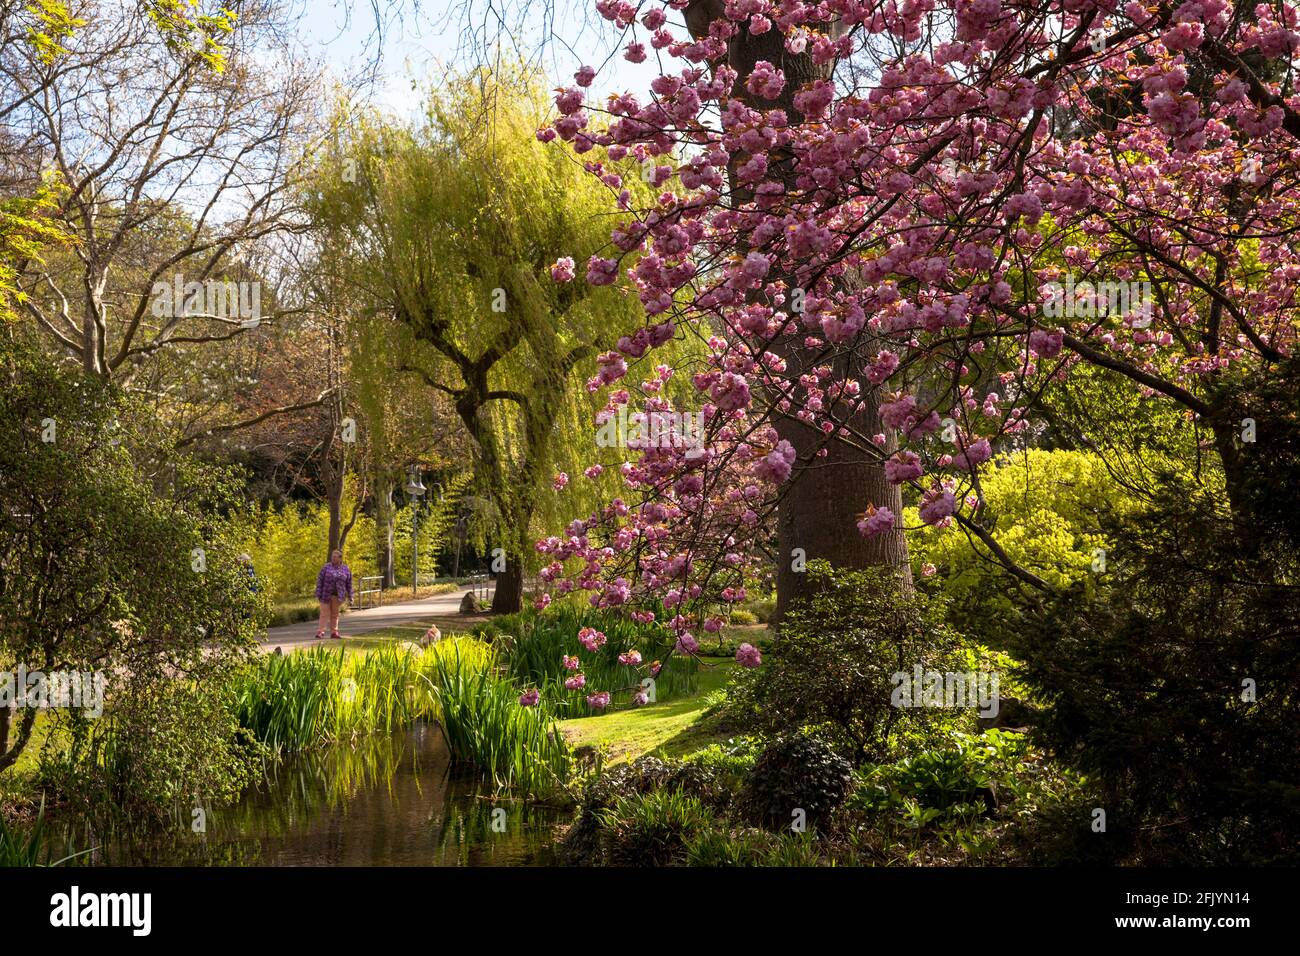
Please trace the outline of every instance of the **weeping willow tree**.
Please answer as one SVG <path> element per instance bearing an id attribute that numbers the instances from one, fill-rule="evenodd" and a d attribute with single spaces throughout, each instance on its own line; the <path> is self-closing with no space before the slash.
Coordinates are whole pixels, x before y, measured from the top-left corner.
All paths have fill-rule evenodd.
<path id="1" fill-rule="evenodd" d="M 557 283 L 550 276 L 550 265 L 566 255 L 580 263 L 607 246 L 611 217 L 618 213 L 615 194 L 587 173 L 565 144 L 538 142 L 535 133 L 548 108 L 543 88 L 534 76 L 475 73 L 443 83 L 430 97 L 422 121 L 404 125 L 374 114 L 339 114 L 331 152 L 320 161 L 310 203 L 332 259 L 367 305 L 357 320 L 366 375 L 409 376 L 446 396 L 472 444 L 475 487 L 494 506 L 488 547 L 506 562 L 497 583 L 494 611 L 518 610 L 535 538 L 591 506 L 599 489 L 584 480 L 560 496 L 551 487 L 555 473 L 597 460 L 593 406 L 583 383 L 594 373 L 598 347 L 640 327 L 646 320 L 634 293 L 619 285 L 595 288 L 584 282 Z M 623 179 L 633 191 L 646 191 L 634 166 Z"/>

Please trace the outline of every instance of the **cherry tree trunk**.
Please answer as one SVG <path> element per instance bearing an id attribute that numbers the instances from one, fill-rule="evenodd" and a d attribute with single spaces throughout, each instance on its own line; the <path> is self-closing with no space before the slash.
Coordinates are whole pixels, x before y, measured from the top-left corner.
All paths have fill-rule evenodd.
<path id="1" fill-rule="evenodd" d="M 844 441 L 826 440 L 820 432 L 793 419 L 774 414 L 774 425 L 782 438 L 791 442 L 801 461 L 783 492 L 778 511 L 777 618 L 778 622 L 792 602 L 810 593 L 807 575 L 802 570 L 806 561 L 825 559 L 834 566 L 855 569 L 888 564 L 899 569 L 904 588 L 912 584 L 905 536 L 899 529 L 869 539 L 857 532 L 857 518 L 869 504 L 888 508 L 902 519 L 902 490 L 886 481 L 882 464 L 869 453 Z M 784 37 L 778 28 L 752 36 L 745 25 L 728 42 L 728 63 L 738 74 L 732 93 L 755 110 L 782 108 L 795 124 L 802 117 L 794 104 L 794 94 L 805 82 L 832 77 L 833 65 L 817 65 L 808 53 L 792 54 L 784 48 Z M 745 83 L 759 60 L 766 60 L 784 73 L 787 85 L 776 100 L 757 99 L 748 92 Z M 696 39 L 708 34 L 709 23 L 722 16 L 723 0 L 693 0 L 686 12 L 687 25 Z M 881 426 L 875 399 L 871 395 L 849 422 L 859 437 L 888 431 Z M 792 164 L 787 157 L 769 156 L 769 173 L 793 189 Z M 773 350 L 789 363 L 791 380 L 800 375 L 800 352 L 777 343 Z M 734 169 L 748 157 L 738 156 L 733 162 L 733 195 L 744 201 L 735 188 Z M 817 449 L 826 446 L 826 456 L 816 457 Z M 845 367 L 839 371 L 846 375 L 858 371 Z M 892 436 L 884 452 L 893 452 Z"/>

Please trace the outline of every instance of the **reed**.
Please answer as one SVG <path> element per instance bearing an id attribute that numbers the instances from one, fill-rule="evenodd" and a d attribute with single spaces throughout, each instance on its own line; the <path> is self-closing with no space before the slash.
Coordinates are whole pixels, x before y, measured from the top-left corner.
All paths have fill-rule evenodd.
<path id="1" fill-rule="evenodd" d="M 93 848 L 69 854 L 49 863 L 49 853 L 45 837 L 45 805 L 43 799 L 32 826 L 24 835 L 15 825 L 7 822 L 4 815 L 0 813 L 0 868 L 24 868 L 58 866 L 93 852 Z"/>
<path id="2" fill-rule="evenodd" d="M 242 674 L 234 696 L 241 725 L 274 751 L 302 751 L 329 741 L 352 740 L 366 734 L 392 731 L 422 719 L 439 723 L 454 761 L 474 765 L 492 780 L 495 786 L 538 796 L 566 783 L 570 772 L 570 751 L 554 724 L 554 710 L 519 706 L 520 687 L 500 670 L 494 648 L 474 638 L 453 638 L 422 649 L 412 644 L 398 644 L 363 653 L 346 654 L 342 648 L 316 648 L 290 655 L 264 657 Z"/>
<path id="3" fill-rule="evenodd" d="M 530 795 L 545 795 L 566 784 L 571 771 L 571 753 L 562 735 L 555 726 L 553 710 L 545 706 L 521 707 L 518 700 L 519 688 L 494 670 L 465 665 L 460 647 L 455 646 L 451 654 L 441 657 L 429 672 L 438 704 L 439 722 L 454 760 L 473 764 L 493 781 L 494 786 Z"/>

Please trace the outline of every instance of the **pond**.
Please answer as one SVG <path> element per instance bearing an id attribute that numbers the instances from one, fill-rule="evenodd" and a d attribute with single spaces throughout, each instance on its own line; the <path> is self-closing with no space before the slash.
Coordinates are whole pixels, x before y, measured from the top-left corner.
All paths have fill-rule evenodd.
<path id="1" fill-rule="evenodd" d="M 96 865 L 302 866 L 545 866 L 557 862 L 552 847 L 556 826 L 566 818 L 565 812 L 520 801 L 492 801 L 490 785 L 452 764 L 439 727 L 421 723 L 390 735 L 373 735 L 350 745 L 334 745 L 315 753 L 298 755 L 267 767 L 265 778 L 233 807 L 205 811 L 199 832 L 194 832 L 197 822 L 186 821 L 171 834 L 143 836 L 121 828 L 99 833 L 84 824 L 65 824 L 53 833 L 55 859 L 66 847 L 100 847 L 80 862 Z"/>

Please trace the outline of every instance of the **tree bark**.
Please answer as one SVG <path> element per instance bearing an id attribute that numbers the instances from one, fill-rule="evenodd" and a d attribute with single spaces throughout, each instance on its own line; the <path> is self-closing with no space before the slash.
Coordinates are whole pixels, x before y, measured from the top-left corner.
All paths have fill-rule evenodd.
<path id="1" fill-rule="evenodd" d="M 36 708 L 28 707 L 23 712 L 19 724 L 18 734 L 11 749 L 0 748 L 0 773 L 15 763 L 25 748 L 30 739 L 35 718 L 37 712 Z M 6 726 L 9 718 L 8 708 L 4 708 L 4 711 Z"/>
<path id="2" fill-rule="evenodd" d="M 494 614 L 518 613 L 522 608 L 524 575 L 522 559 L 516 554 L 507 554 L 505 570 L 497 576 L 491 609 Z"/>
<path id="3" fill-rule="evenodd" d="M 375 541 L 377 564 L 383 589 L 395 587 L 394 533 L 394 511 L 392 499 L 393 483 L 391 476 L 386 473 L 380 473 L 376 479 L 375 513 Z"/>
<path id="4" fill-rule="evenodd" d="M 795 473 L 778 508 L 778 542 L 780 553 L 776 579 L 777 595 L 775 618 L 778 622 L 793 602 L 805 598 L 812 592 L 808 576 L 796 560 L 826 559 L 832 566 L 853 569 L 883 565 L 897 567 L 904 588 L 909 588 L 912 580 L 905 536 L 900 528 L 868 539 L 857 532 L 856 523 L 867 502 L 888 509 L 902 518 L 902 489 L 887 482 L 882 466 L 845 442 L 831 441 L 824 458 L 811 457 L 812 465 Z M 778 433 L 792 444 L 803 461 L 825 442 L 821 433 L 796 421 L 777 424 Z M 874 402 L 855 417 L 855 427 L 872 435 L 882 430 Z M 885 450 L 892 451 L 893 439 Z"/>
<path id="5" fill-rule="evenodd" d="M 340 545 L 342 524 L 341 510 L 344 482 L 344 469 L 338 466 L 333 457 L 331 440 L 322 463 L 322 474 L 329 517 L 328 528 L 328 543 L 326 561 Z"/>

